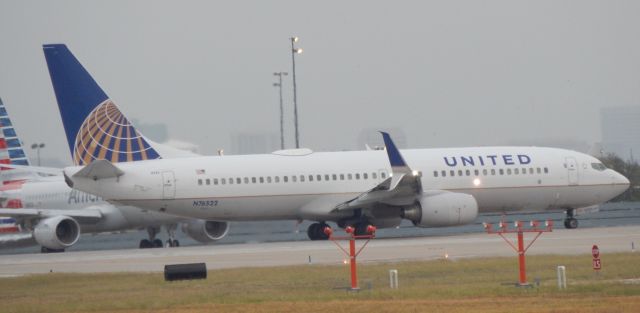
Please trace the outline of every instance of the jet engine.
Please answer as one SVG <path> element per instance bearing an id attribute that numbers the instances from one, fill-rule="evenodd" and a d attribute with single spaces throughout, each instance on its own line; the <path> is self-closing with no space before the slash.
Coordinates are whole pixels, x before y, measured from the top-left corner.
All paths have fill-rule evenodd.
<path id="1" fill-rule="evenodd" d="M 227 222 L 211 221 L 199 220 L 192 220 L 188 222 L 182 224 L 182 231 L 189 236 L 195 240 L 202 243 L 207 243 L 214 242 L 221 239 L 225 237 L 228 232 L 229 228 Z"/>
<path id="2" fill-rule="evenodd" d="M 471 195 L 460 193 L 445 192 L 433 195 L 424 195 L 413 205 L 403 210 L 403 217 L 412 221 L 416 227 L 441 227 L 467 224 L 473 222 L 477 216 L 478 212 L 478 206 L 475 198 Z"/>
<path id="3" fill-rule="evenodd" d="M 78 222 L 71 217 L 63 216 L 55 216 L 41 220 L 34 228 L 33 235 L 37 243 L 46 248 L 53 250 L 63 250 L 75 244 L 78 240 L 80 236 L 80 226 Z"/>

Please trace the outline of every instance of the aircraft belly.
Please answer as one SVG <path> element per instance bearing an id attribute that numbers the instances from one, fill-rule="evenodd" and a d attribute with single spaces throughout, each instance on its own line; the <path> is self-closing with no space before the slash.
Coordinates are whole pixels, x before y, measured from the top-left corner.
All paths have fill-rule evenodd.
<path id="1" fill-rule="evenodd" d="M 175 215 L 192 217 L 210 220 L 245 221 L 264 220 L 295 219 L 299 219 L 298 209 L 310 201 L 317 196 L 305 195 L 298 195 L 294 196 L 288 195 L 287 196 L 241 197 L 202 198 L 192 199 L 179 199 L 146 201 L 136 204 L 136 201 L 129 202 L 128 204 Z"/>
<path id="2" fill-rule="evenodd" d="M 524 211 L 530 212 L 535 211 L 555 210 L 569 207 L 574 208 L 583 207 L 601 203 L 603 199 L 602 190 L 602 186 L 570 186 L 548 187 L 534 187 L 502 188 L 470 189 L 462 190 L 456 190 L 456 192 L 462 192 L 472 194 L 477 200 L 480 213 L 495 212 Z"/>

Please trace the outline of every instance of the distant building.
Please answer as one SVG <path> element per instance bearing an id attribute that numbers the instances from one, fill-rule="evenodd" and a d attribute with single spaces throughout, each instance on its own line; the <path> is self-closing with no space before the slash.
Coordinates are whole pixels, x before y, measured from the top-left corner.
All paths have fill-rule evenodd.
<path id="1" fill-rule="evenodd" d="M 601 109 L 602 146 L 604 154 L 613 153 L 624 159 L 637 158 L 640 154 L 640 106 L 626 106 L 622 107 L 611 107 Z"/>
<path id="2" fill-rule="evenodd" d="M 231 135 L 231 154 L 257 154 L 270 153 L 280 149 L 280 144 L 279 137 L 274 133 L 235 133 Z"/>
<path id="3" fill-rule="evenodd" d="M 362 130 L 358 136 L 357 142 L 358 146 L 356 150 L 364 150 L 368 145 L 371 149 L 378 147 L 384 147 L 384 143 L 380 131 L 384 131 L 389 133 L 397 147 L 403 149 L 408 147 L 407 138 L 404 132 L 401 128 L 397 127 L 385 128 L 379 127 L 381 128 L 367 128 Z"/>

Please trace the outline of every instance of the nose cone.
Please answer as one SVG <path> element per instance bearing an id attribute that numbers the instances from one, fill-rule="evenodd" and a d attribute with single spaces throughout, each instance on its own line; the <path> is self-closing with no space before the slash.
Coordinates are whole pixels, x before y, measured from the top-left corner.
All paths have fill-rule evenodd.
<path id="1" fill-rule="evenodd" d="M 625 191 L 629 188 L 630 184 L 630 181 L 623 175 L 617 172 L 612 170 L 613 173 L 612 178 L 612 183 L 615 187 L 616 192 L 617 190 L 617 195 Z"/>

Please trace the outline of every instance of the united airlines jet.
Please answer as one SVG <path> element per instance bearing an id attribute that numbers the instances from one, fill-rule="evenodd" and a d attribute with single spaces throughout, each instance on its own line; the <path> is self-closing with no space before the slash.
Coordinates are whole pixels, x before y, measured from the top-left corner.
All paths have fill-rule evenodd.
<path id="1" fill-rule="evenodd" d="M 71 152 L 80 165 L 63 169 L 67 183 L 74 188 L 97 195 L 110 202 L 188 217 L 221 221 L 245 221 L 285 219 L 315 221 L 308 229 L 308 238 L 315 240 L 328 238 L 323 231 L 328 222 L 335 222 L 339 227 L 354 226 L 357 233 L 363 233 L 369 224 L 381 228 L 398 226 L 404 218 L 421 227 L 441 227 L 471 223 L 479 212 L 500 212 L 563 210 L 567 211 L 566 228 L 577 228 L 577 221 L 573 216 L 576 209 L 592 206 L 609 200 L 628 188 L 629 180 L 589 155 L 562 149 L 531 147 L 484 147 L 398 150 L 389 135 L 382 132 L 386 150 L 342 152 L 313 152 L 307 149 L 282 150 L 263 155 L 209 156 L 162 160 L 129 123 L 120 128 L 102 127 L 105 120 L 126 120 L 65 45 L 44 45 L 44 51 Z M 133 158 L 125 159 L 123 151 L 135 151 Z"/>
<path id="2" fill-rule="evenodd" d="M 190 219 L 129 206 L 116 206 L 105 201 L 97 196 L 69 188 L 65 182 L 61 169 L 57 169 L 29 166 L 22 144 L 14 129 L 10 118 L 2 102 L 0 100 L 0 216 L 0 248 L 40 245 L 42 252 L 61 252 L 75 244 L 79 239 L 81 233 L 99 233 L 140 229 L 146 229 L 149 237 L 140 241 L 140 248 L 162 247 L 163 243 L 157 236 L 163 226 L 169 235 L 166 246 L 173 247 L 180 245 L 174 234 L 180 225 L 186 235 L 201 243 L 210 243 L 221 239 L 228 233 L 228 223 L 222 222 Z M 165 154 L 175 157 L 184 157 L 187 152 L 173 150 L 160 144 L 152 143 L 155 147 L 160 147 Z M 107 121 L 103 125 L 112 124 L 116 121 Z"/>

